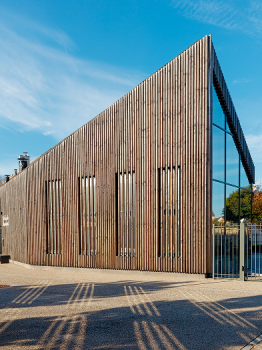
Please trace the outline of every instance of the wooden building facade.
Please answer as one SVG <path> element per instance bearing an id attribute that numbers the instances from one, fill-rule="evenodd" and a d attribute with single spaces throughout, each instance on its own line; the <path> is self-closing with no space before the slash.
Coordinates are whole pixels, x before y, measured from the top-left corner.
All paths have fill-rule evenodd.
<path id="1" fill-rule="evenodd" d="M 11 259 L 28 264 L 41 265 L 180 272 L 209 274 L 212 270 L 212 88 L 214 82 L 227 111 L 236 139 L 245 160 L 245 168 L 252 183 L 254 179 L 254 167 L 209 35 L 194 44 L 85 125 L 34 161 L 27 168 L 0 187 L 0 210 L 3 217 L 8 218 L 8 225 L 2 227 L 3 253 L 10 254 Z"/>

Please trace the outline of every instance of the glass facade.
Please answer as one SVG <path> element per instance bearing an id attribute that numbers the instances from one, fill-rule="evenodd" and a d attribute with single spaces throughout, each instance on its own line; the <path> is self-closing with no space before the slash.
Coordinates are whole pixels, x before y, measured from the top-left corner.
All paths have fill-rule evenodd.
<path id="1" fill-rule="evenodd" d="M 226 185 L 226 208 L 225 213 L 226 221 L 231 223 L 232 224 L 239 224 L 239 189 L 235 187 L 228 185 Z"/>
<path id="2" fill-rule="evenodd" d="M 226 137 L 226 183 L 229 183 L 238 187 L 239 187 L 239 154 L 233 139 L 232 135 L 228 133 L 225 133 Z"/>
<path id="3" fill-rule="evenodd" d="M 249 187 L 250 187 L 250 184 L 248 179 L 244 168 L 242 162 L 240 164 L 240 187 L 244 188 Z"/>
<path id="4" fill-rule="evenodd" d="M 221 144 L 221 140 L 223 140 L 225 135 L 224 131 L 217 127 L 213 127 L 213 178 L 215 178 L 220 181 L 225 181 L 225 177 L 224 179 L 225 173 L 225 144 L 223 141 Z"/>
<path id="5" fill-rule="evenodd" d="M 212 205 L 213 209 L 213 218 L 216 218 L 218 222 L 224 221 L 224 195 L 225 187 L 223 183 L 213 181 L 213 193 L 212 197 L 213 201 Z"/>
<path id="6" fill-rule="evenodd" d="M 217 226 L 225 226 L 232 224 L 239 224 L 241 219 L 245 219 L 251 222 L 251 195 L 252 185 L 250 184 L 241 160 L 241 155 L 236 146 L 234 139 L 227 122 L 227 118 L 220 104 L 218 96 L 214 87 L 213 88 L 213 223 Z"/>
<path id="7" fill-rule="evenodd" d="M 217 95 L 214 88 L 213 89 L 213 124 L 214 124 L 223 129 L 225 129 L 225 125 L 226 121 L 225 115 L 222 109 Z"/>

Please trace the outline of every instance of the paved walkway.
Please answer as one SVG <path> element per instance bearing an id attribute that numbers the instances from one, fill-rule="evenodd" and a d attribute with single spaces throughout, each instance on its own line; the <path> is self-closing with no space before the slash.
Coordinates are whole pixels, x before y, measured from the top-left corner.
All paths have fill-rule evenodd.
<path id="1" fill-rule="evenodd" d="M 109 270 L 73 269 L 34 270 L 13 264 L 0 265 L 0 285 L 11 285 L 7 288 L 0 288 L 0 347 L 4 349 L 155 349 L 241 349 L 262 333 L 262 282 L 245 282 L 197 278 L 191 275 L 181 276 L 174 274 L 113 271 Z M 262 349 L 262 343 L 257 345 L 249 344 L 246 349 Z"/>

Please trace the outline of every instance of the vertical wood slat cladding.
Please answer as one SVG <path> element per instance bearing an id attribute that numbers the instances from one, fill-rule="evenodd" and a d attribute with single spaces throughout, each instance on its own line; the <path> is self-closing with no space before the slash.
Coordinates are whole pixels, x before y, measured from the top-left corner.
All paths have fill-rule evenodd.
<path id="1" fill-rule="evenodd" d="M 210 57 L 211 38 L 207 36 L 197 42 L 135 88 L 95 118 L 40 157 L 21 173 L 0 188 L 1 210 L 9 216 L 10 225 L 2 228 L 5 241 L 3 252 L 11 255 L 12 259 L 30 264 L 143 270 L 197 273 L 211 273 L 211 189 L 212 181 L 210 160 L 212 155 L 210 109 L 210 93 L 212 86 L 212 71 Z M 119 209 L 120 174 L 134 174 L 136 179 L 135 194 L 135 240 L 129 243 L 134 254 L 119 255 L 121 248 L 120 235 L 122 231 Z M 96 254 L 83 254 L 84 241 L 82 233 L 78 231 L 86 225 L 82 219 L 83 203 L 80 188 L 82 179 L 96 179 L 97 212 L 96 219 Z M 48 247 L 48 216 L 46 211 L 48 183 L 61 182 L 61 218 L 62 253 L 51 254 Z M 170 207 L 176 210 L 176 215 L 165 216 L 161 222 L 160 208 L 161 202 L 168 212 Z M 165 246 L 166 255 L 159 254 L 158 240 Z M 179 189 L 177 179 L 179 175 L 180 181 Z M 159 238 L 159 224 L 162 230 Z M 177 243 L 180 235 L 182 241 Z"/>

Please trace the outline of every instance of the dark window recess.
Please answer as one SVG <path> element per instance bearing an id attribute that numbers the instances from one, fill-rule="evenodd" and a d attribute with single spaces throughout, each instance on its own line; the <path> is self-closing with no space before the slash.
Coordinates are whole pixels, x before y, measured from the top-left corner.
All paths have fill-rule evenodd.
<path id="1" fill-rule="evenodd" d="M 158 171 L 158 257 L 176 257 L 180 257 L 181 251 L 180 224 L 180 167 L 177 168 L 177 172 L 174 167 L 172 168 L 159 168 Z"/>
<path id="2" fill-rule="evenodd" d="M 119 222 L 118 218 L 119 214 L 118 209 L 118 175 L 116 172 L 115 177 L 115 190 L 116 188 L 115 195 L 115 215 L 116 221 L 115 225 L 116 229 L 116 256 L 120 255 L 119 254 L 118 249 L 119 236 L 118 227 L 118 222 Z"/>
<path id="3" fill-rule="evenodd" d="M 136 193 L 135 172 L 130 173 L 117 173 L 115 182 L 116 186 L 116 256 L 136 256 Z"/>
<path id="4" fill-rule="evenodd" d="M 51 180 L 46 182 L 46 205 L 47 221 L 46 240 L 47 244 L 46 245 L 46 250 L 47 254 L 62 254 L 62 199 L 61 184 L 61 180 Z"/>
<path id="5" fill-rule="evenodd" d="M 97 255 L 97 193 L 97 189 L 96 180 L 95 176 L 86 176 L 79 179 L 79 229 L 79 242 L 80 254 L 93 255 Z"/>

